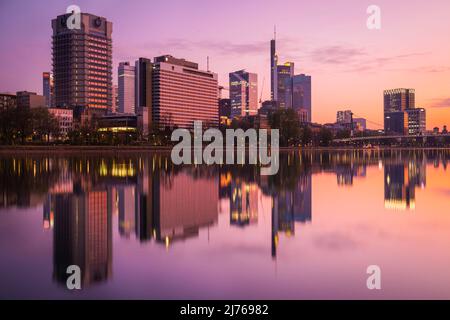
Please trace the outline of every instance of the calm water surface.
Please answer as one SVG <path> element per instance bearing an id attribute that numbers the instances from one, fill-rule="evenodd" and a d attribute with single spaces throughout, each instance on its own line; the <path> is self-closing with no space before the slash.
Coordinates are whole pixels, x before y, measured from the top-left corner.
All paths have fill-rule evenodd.
<path id="1" fill-rule="evenodd" d="M 205 299 L 402 298 L 450 298 L 450 170 L 446 168 L 450 157 L 449 150 L 421 151 L 402 151 L 297 152 L 281 154 L 279 174 L 272 177 L 260 176 L 258 166 L 173 166 L 168 155 L 155 153 L 104 155 L 0 155 L 0 298 L 88 298 Z M 82 268 L 82 290 L 74 292 L 66 289 L 66 267 L 75 264 Z M 370 265 L 379 265 L 382 273 L 382 290 L 368 290 L 366 268 Z"/>

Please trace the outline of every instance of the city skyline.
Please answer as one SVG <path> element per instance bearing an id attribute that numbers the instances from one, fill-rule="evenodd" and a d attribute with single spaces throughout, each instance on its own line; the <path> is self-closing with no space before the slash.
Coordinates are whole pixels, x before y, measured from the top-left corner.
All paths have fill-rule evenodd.
<path id="1" fill-rule="evenodd" d="M 117 66 L 120 61 L 135 60 L 140 57 L 151 57 L 163 54 L 169 54 L 199 62 L 201 69 L 206 69 L 207 55 L 210 59 L 210 69 L 219 74 L 219 85 L 226 85 L 229 72 L 245 68 L 258 74 L 258 87 L 263 89 L 263 100 L 270 100 L 270 40 L 273 35 L 273 25 L 277 26 L 277 49 L 279 61 L 293 61 L 296 65 L 296 72 L 309 74 L 314 77 L 312 118 L 314 122 L 322 123 L 333 122 L 336 111 L 346 106 L 359 115 L 379 124 L 383 124 L 382 103 L 382 93 L 385 89 L 401 87 L 415 88 L 417 93 L 416 104 L 427 109 L 427 130 L 437 126 L 441 128 L 450 121 L 450 93 L 446 85 L 450 80 L 450 64 L 448 60 L 450 45 L 445 39 L 449 24 L 444 14 L 450 8 L 450 4 L 439 0 L 431 10 L 426 2 L 408 4 L 408 12 L 400 11 L 405 19 L 395 20 L 402 7 L 401 3 L 378 2 L 382 13 L 382 28 L 375 31 L 366 29 L 367 4 L 354 1 L 345 1 L 338 4 L 317 4 L 287 1 L 258 8 L 259 12 L 252 12 L 255 2 L 246 3 L 237 14 L 233 12 L 235 19 L 240 19 L 249 14 L 254 27 L 242 30 L 225 21 L 231 9 L 226 5 L 204 2 L 195 10 L 185 3 L 177 4 L 192 13 L 189 18 L 176 14 L 145 17 L 146 12 L 170 12 L 167 4 L 137 2 L 125 5 L 115 1 L 89 3 L 85 1 L 78 1 L 82 12 L 88 12 L 104 17 L 113 22 L 113 61 L 114 83 L 117 83 Z M 8 41 L 10 50 L 2 53 L 1 67 L 8 76 L 0 78 L 0 91 L 7 92 L 26 90 L 42 93 L 42 72 L 51 70 L 51 27 L 48 22 L 57 15 L 64 13 L 70 2 L 47 1 L 36 3 L 20 1 L 0 4 L 2 13 L 20 11 L 28 23 L 20 25 L 12 32 L 5 27 L 14 23 L 14 16 L 2 14 L 0 33 Z M 423 15 L 424 24 L 416 25 L 407 22 L 418 13 Z M 23 42 L 28 42 L 34 49 L 33 59 L 26 59 L 30 49 Z M 296 12 L 301 19 L 286 19 Z M 214 15 L 208 16 L 206 12 L 222 12 L 221 16 Z M 149 28 L 159 31 L 152 34 L 146 32 Z M 277 9 L 287 7 L 293 9 L 284 11 Z M 216 24 L 215 28 L 206 28 L 212 23 Z M 205 19 L 195 19 L 200 15 L 205 15 Z M 142 10 L 150 5 L 153 10 Z M 34 33 L 28 32 L 31 25 Z"/>

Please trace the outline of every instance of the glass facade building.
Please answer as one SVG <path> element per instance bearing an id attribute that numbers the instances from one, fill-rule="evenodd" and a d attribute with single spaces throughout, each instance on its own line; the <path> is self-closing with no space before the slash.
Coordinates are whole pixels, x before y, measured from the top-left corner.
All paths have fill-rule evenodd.
<path id="1" fill-rule="evenodd" d="M 257 76 L 257 74 L 253 73 L 246 72 L 245 70 L 238 70 L 240 71 L 233 72 L 229 74 L 229 82 L 231 106 L 231 118 L 245 116 L 256 115 L 258 110 Z"/>
<path id="2" fill-rule="evenodd" d="M 294 74 L 294 63 L 288 62 L 284 64 L 277 66 L 277 102 L 279 108 L 284 108 L 288 107 L 289 102 L 287 101 L 291 100 L 291 95 L 289 94 L 289 90 L 292 85 L 291 80 Z"/>
<path id="3" fill-rule="evenodd" d="M 297 111 L 307 112 L 307 122 L 311 122 L 312 114 L 312 107 L 311 84 L 311 76 L 303 74 L 298 75 L 286 79 L 286 84 L 285 99 L 287 108 L 292 108 Z"/>

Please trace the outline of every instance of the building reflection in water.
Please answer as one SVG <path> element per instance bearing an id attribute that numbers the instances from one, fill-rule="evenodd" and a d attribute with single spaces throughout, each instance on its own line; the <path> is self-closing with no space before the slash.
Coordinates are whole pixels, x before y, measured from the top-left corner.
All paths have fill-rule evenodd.
<path id="1" fill-rule="evenodd" d="M 386 209 L 406 210 L 408 209 L 415 210 L 415 189 L 418 187 L 425 188 L 426 184 L 426 159 L 422 156 L 403 158 L 400 156 L 395 156 L 385 161 L 384 170 L 385 205 Z"/>
<path id="2" fill-rule="evenodd" d="M 277 248 L 279 241 L 279 234 L 282 233 L 288 237 L 295 236 L 295 223 L 298 222 L 304 224 L 312 221 L 312 185 L 311 172 L 308 173 L 302 174 L 292 190 L 283 190 L 273 195 L 272 210 L 272 242 L 271 251 L 272 257 L 276 257 L 277 253 Z"/>
<path id="3" fill-rule="evenodd" d="M 179 241 L 198 237 L 200 229 L 209 227 L 217 223 L 219 211 L 228 213 L 231 227 L 247 230 L 267 216 L 271 221 L 271 257 L 276 257 L 281 238 L 293 237 L 299 227 L 312 221 L 312 176 L 319 173 L 336 174 L 338 186 L 352 186 L 355 177 L 366 177 L 368 165 L 384 167 L 384 197 L 386 208 L 411 209 L 415 207 L 415 188 L 426 186 L 426 164 L 446 167 L 450 155 L 449 151 L 417 151 L 405 153 L 398 151 L 347 151 L 342 152 L 309 152 L 280 154 L 280 172 L 274 176 L 260 176 L 258 167 L 252 166 L 173 166 L 168 155 L 156 154 L 145 156 L 116 155 L 106 156 L 40 156 L 0 157 L 0 175 L 3 181 L 0 185 L 0 211 L 13 206 L 26 207 L 43 204 L 43 227 L 53 232 L 53 245 L 54 279 L 64 285 L 67 279 L 66 268 L 74 263 L 82 267 L 83 286 L 105 281 L 112 276 L 112 235 L 114 222 L 121 238 L 169 247 Z M 226 208 L 220 208 L 224 203 Z"/>

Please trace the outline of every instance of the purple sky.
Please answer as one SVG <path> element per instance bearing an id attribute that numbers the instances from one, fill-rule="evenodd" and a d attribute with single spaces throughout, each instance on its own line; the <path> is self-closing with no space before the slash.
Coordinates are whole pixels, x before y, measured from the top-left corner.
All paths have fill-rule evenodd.
<path id="1" fill-rule="evenodd" d="M 73 1 L 49 1 L 0 0 L 0 37 L 2 44 L 0 55 L 0 92 L 27 90 L 41 92 L 41 73 L 51 69 L 51 19 L 64 12 L 69 5 L 76 4 L 85 12 L 101 15 L 113 22 L 113 53 L 115 70 L 119 61 L 132 60 L 140 56 L 152 58 L 161 54 L 169 54 L 199 62 L 201 68 L 206 68 L 206 57 L 210 55 L 210 69 L 218 73 L 220 83 L 227 86 L 228 72 L 244 68 L 259 75 L 259 91 L 265 78 L 263 98 L 269 98 L 269 42 L 273 34 L 273 25 L 277 25 L 278 51 L 280 62 L 290 60 L 296 63 L 296 73 L 307 73 L 313 76 L 313 122 L 334 122 L 337 109 L 351 108 L 356 114 L 382 124 L 382 90 L 396 87 L 415 87 L 417 105 L 428 108 L 428 128 L 450 124 L 450 0 L 395 1 L 375 0 L 312 1 L 292 0 L 264 1 L 258 0 L 236 1 L 187 0 L 179 1 L 123 1 L 115 0 Z M 381 7 L 381 30 L 375 31 L 366 29 L 367 8 L 371 3 Z"/>

